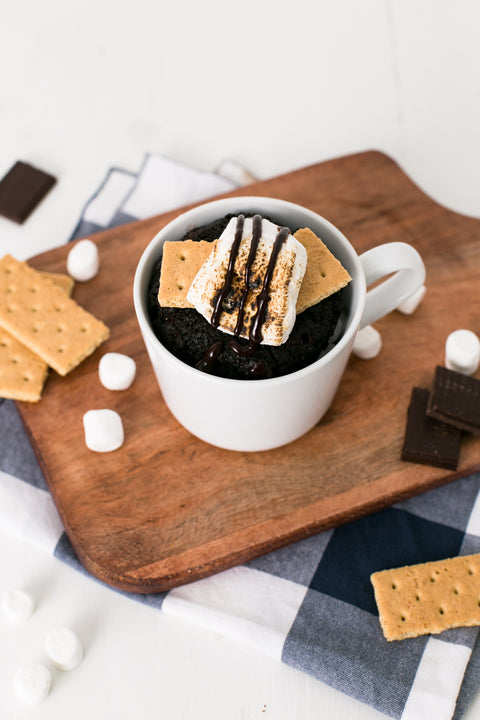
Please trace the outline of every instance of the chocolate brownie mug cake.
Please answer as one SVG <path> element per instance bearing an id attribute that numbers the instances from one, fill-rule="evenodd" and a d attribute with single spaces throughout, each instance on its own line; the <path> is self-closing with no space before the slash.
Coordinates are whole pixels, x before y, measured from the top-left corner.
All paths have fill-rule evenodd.
<path id="1" fill-rule="evenodd" d="M 423 284 L 426 270 L 418 253 L 407 243 L 390 243 L 376 247 L 359 257 L 339 229 L 314 212 L 283 200 L 259 197 L 236 197 L 209 202 L 179 215 L 156 235 L 144 251 L 137 268 L 134 284 L 134 300 L 138 323 L 165 402 L 178 421 L 197 437 L 216 446 L 239 451 L 259 451 L 281 446 L 298 438 L 319 422 L 331 403 L 341 379 L 358 329 L 388 313 Z M 366 285 L 389 275 L 373 292 L 367 293 Z"/>

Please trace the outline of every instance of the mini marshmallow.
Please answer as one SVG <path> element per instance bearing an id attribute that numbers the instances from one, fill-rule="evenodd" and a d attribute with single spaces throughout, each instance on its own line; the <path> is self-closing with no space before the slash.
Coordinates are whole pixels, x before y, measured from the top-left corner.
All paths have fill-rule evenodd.
<path id="1" fill-rule="evenodd" d="M 67 627 L 60 627 L 50 630 L 45 639 L 45 649 L 49 658 L 59 669 L 67 671 L 75 668 L 79 665 L 83 658 L 83 648 L 80 639 L 74 631 Z"/>
<path id="2" fill-rule="evenodd" d="M 47 696 L 49 692 L 51 684 L 51 674 L 49 669 L 45 665 L 38 663 L 31 663 L 18 669 L 14 678 L 14 690 L 17 697 L 23 704 L 31 706 L 41 703 Z"/>
<path id="3" fill-rule="evenodd" d="M 371 359 L 375 357 L 380 353 L 382 346 L 382 341 L 380 333 L 371 325 L 367 325 L 367 326 L 358 331 L 356 338 L 355 338 L 352 351 L 354 355 L 362 359 Z"/>
<path id="4" fill-rule="evenodd" d="M 130 387 L 135 377 L 136 371 L 136 364 L 133 358 L 123 354 L 111 352 L 104 354 L 100 360 L 98 369 L 100 381 L 104 387 L 110 390 L 124 390 Z"/>
<path id="5" fill-rule="evenodd" d="M 451 333 L 447 338 L 445 346 L 445 366 L 449 369 L 467 375 L 473 375 L 479 367 L 480 359 L 480 341 L 476 334 L 469 330 L 465 329 L 460 329 Z"/>
<path id="6" fill-rule="evenodd" d="M 8 620 L 13 623 L 18 623 L 23 622 L 31 616 L 34 608 L 34 601 L 32 596 L 28 593 L 20 589 L 12 588 L 5 593 L 3 597 L 3 607 L 4 613 Z"/>
<path id="7" fill-rule="evenodd" d="M 70 251 L 67 258 L 67 271 L 76 281 L 89 281 L 97 275 L 99 268 L 99 256 L 97 247 L 95 243 L 88 239 L 84 239 L 77 242 Z"/>
<path id="8" fill-rule="evenodd" d="M 215 171 L 217 174 L 231 181 L 236 185 L 244 186 L 256 182 L 257 178 L 252 175 L 248 170 L 235 161 L 227 160 L 223 160 Z"/>
<path id="9" fill-rule="evenodd" d="M 426 292 L 426 286 L 422 285 L 419 289 L 403 302 L 395 308 L 402 313 L 410 315 L 418 308 L 423 299 Z"/>
<path id="10" fill-rule="evenodd" d="M 88 410 L 83 417 L 83 422 L 85 434 L 85 443 L 90 450 L 97 452 L 110 452 L 120 448 L 124 441 L 124 433 L 122 421 L 120 415 L 115 411 L 108 409 Z"/>

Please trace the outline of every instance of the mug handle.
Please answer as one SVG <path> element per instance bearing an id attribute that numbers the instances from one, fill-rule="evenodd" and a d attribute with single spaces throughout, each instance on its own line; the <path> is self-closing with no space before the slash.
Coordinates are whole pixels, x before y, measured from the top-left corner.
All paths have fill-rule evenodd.
<path id="1" fill-rule="evenodd" d="M 374 322 L 390 312 L 419 289 L 423 285 L 425 278 L 425 267 L 420 255 L 411 245 L 401 242 L 393 242 L 377 246 L 363 253 L 359 258 L 364 271 L 367 287 L 374 282 L 388 275 L 392 275 L 375 287 L 367 292 L 365 308 L 360 325 L 360 329 Z"/>

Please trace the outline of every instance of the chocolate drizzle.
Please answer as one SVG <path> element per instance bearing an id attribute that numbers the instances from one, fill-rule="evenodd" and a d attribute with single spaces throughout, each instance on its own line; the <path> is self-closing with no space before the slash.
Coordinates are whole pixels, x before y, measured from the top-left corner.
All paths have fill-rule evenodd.
<path id="1" fill-rule="evenodd" d="M 291 230 L 287 227 L 281 227 L 278 232 L 275 239 L 264 278 L 262 288 L 257 298 L 257 310 L 251 322 L 249 331 L 248 344 L 243 344 L 232 338 L 229 342 L 231 350 L 242 357 L 252 354 L 263 339 L 262 328 L 266 318 L 268 307 L 270 286 L 279 254 L 282 246 L 288 238 Z M 223 309 L 223 303 L 231 289 L 234 275 L 234 268 L 243 236 L 245 215 L 238 215 L 234 239 L 230 252 L 229 261 L 224 283 L 214 299 L 211 325 L 217 329 Z M 237 320 L 233 334 L 237 339 L 241 334 L 244 323 L 245 308 L 250 290 L 251 274 L 262 232 L 262 219 L 261 215 L 254 215 L 253 220 L 253 226 L 251 243 L 244 274 L 244 289 L 240 301 Z M 222 348 L 222 341 L 217 341 L 206 349 L 204 354 L 195 367 L 210 373 Z M 262 363 L 256 363 L 251 374 L 261 377 L 265 371 Z"/>
<path id="2" fill-rule="evenodd" d="M 284 227 L 279 230 L 276 236 L 267 268 L 264 279 L 262 289 L 257 298 L 257 311 L 250 325 L 248 345 L 243 345 L 233 340 L 230 341 L 230 348 L 240 356 L 246 356 L 254 352 L 256 348 L 262 341 L 263 337 L 262 332 L 262 328 L 265 321 L 268 307 L 269 295 L 269 290 L 279 253 L 283 244 L 286 240 L 290 233 L 289 227 Z M 243 318 L 239 329 L 238 321 L 234 334 L 238 336 L 243 324 Z"/>
<path id="3" fill-rule="evenodd" d="M 243 230 L 245 218 L 244 215 L 239 215 L 237 221 L 235 235 L 230 254 L 228 266 L 224 284 L 218 293 L 214 301 L 214 307 L 211 319 L 211 323 L 213 327 L 217 328 L 219 324 L 222 311 L 222 305 L 224 300 L 231 288 L 233 280 L 235 261 L 239 250 L 243 235 Z"/>
<path id="4" fill-rule="evenodd" d="M 245 308 L 246 303 L 250 289 L 251 270 L 255 259 L 262 230 L 262 217 L 256 214 L 253 219 L 252 239 L 248 257 L 245 267 L 244 282 L 245 287 L 241 298 L 236 326 L 234 332 L 234 336 L 239 336 L 243 327 Z"/>
<path id="5" fill-rule="evenodd" d="M 275 239 L 264 280 L 262 289 L 257 299 L 257 311 L 250 328 L 249 337 L 250 343 L 256 344 L 260 344 L 263 338 L 261 330 L 265 320 L 268 306 L 269 296 L 269 290 L 278 256 L 282 245 L 283 245 L 290 233 L 289 227 L 282 227 L 279 231 Z"/>
<path id="6" fill-rule="evenodd" d="M 223 344 L 221 340 L 217 340 L 208 347 L 207 348 L 204 353 L 200 360 L 196 363 L 195 368 L 202 371 L 207 372 L 213 372 L 217 358 L 223 348 Z"/>

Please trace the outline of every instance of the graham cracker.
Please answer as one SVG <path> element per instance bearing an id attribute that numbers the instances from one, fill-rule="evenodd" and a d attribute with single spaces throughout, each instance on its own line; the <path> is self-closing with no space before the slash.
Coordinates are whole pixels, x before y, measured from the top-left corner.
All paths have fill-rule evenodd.
<path id="1" fill-rule="evenodd" d="M 82 308 L 51 281 L 26 264 L 6 255 L 0 261 L 0 326 L 37 355 L 61 375 L 65 375 L 96 349 L 110 335 L 106 325 Z"/>
<path id="2" fill-rule="evenodd" d="M 46 279 L 50 280 L 56 285 L 60 287 L 68 296 L 71 296 L 73 291 L 74 285 L 74 280 L 70 275 L 58 273 L 43 271 L 39 273 Z"/>
<path id="3" fill-rule="evenodd" d="M 193 306 L 187 299 L 187 293 L 196 275 L 214 247 L 213 242 L 185 240 L 181 241 L 166 242 L 164 246 L 158 298 L 161 307 L 193 308 Z M 351 279 L 350 275 L 320 239 L 309 228 L 303 228 L 294 233 L 294 237 L 306 248 L 308 257 L 306 269 L 300 289 L 296 306 L 297 314 L 314 305 L 348 284 Z"/>
<path id="4" fill-rule="evenodd" d="M 10 399 L 31 402 L 36 402 L 40 400 L 48 369 L 48 365 L 30 350 L 18 341 L 9 333 L 0 327 L 0 397 Z"/>
<path id="5" fill-rule="evenodd" d="M 379 612 L 380 622 L 385 638 L 389 641 L 405 639 L 431 633 L 436 634 L 451 628 L 475 626 L 480 625 L 480 553 L 382 571 L 372 574 L 371 579 Z"/>
<path id="6" fill-rule="evenodd" d="M 321 240 L 308 228 L 303 228 L 294 233 L 294 237 L 306 248 L 308 259 L 305 274 L 300 289 L 297 301 L 296 310 L 297 314 L 314 305 L 346 286 L 352 279 L 347 271 Z"/>
<path id="7" fill-rule="evenodd" d="M 0 397 L 10 399 L 31 402 L 36 402 L 40 400 L 43 388 L 48 372 L 48 365 L 24 345 L 19 342 L 9 333 L 0 326 Z M 42 276 L 58 285 L 69 296 L 73 290 L 74 282 L 70 276 L 62 274 L 42 272 Z"/>
<path id="8" fill-rule="evenodd" d="M 214 247 L 214 242 L 185 240 L 186 241 L 170 241 L 164 243 L 158 297 L 159 305 L 163 307 L 193 308 L 192 304 L 188 301 L 186 296 L 196 274 Z"/>

